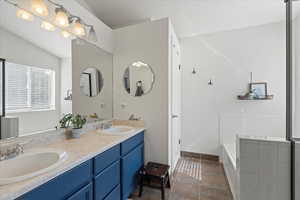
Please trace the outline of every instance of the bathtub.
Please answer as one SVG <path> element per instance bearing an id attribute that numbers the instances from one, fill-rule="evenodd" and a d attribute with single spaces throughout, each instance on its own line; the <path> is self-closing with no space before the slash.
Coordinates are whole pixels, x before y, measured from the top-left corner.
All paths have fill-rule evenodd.
<path id="1" fill-rule="evenodd" d="M 290 196 L 290 186 L 289 188 L 290 175 L 289 171 L 290 167 L 290 160 L 288 159 L 290 155 L 290 143 L 283 138 L 259 136 L 251 136 L 239 135 L 236 140 L 236 143 L 224 143 L 222 146 L 222 152 L 221 156 L 226 176 L 228 180 L 230 188 L 232 192 L 234 200 L 253 200 L 262 199 L 266 200 L 277 199 L 288 199 Z M 262 176 L 262 174 L 268 174 L 268 176 Z"/>
<path id="2" fill-rule="evenodd" d="M 222 160 L 226 176 L 229 183 L 229 184 L 234 200 L 238 200 L 238 174 L 237 170 L 236 153 L 236 144 L 234 143 L 230 144 L 223 144 L 222 149 Z"/>

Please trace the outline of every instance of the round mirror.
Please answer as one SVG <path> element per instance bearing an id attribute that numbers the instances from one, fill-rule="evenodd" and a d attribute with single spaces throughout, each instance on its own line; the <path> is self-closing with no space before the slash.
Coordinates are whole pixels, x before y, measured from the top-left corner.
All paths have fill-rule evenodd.
<path id="1" fill-rule="evenodd" d="M 123 83 L 126 91 L 131 95 L 136 97 L 145 95 L 151 91 L 154 83 L 154 74 L 152 69 L 149 65 L 144 63 L 140 61 L 132 63 L 129 67 L 127 67 L 124 73 L 123 79 Z"/>
<path id="2" fill-rule="evenodd" d="M 81 73 L 80 82 L 80 88 L 82 93 L 86 96 L 90 97 L 94 97 L 98 95 L 101 91 L 103 87 L 103 78 L 101 72 L 97 69 L 93 67 L 90 67 L 86 69 Z"/>

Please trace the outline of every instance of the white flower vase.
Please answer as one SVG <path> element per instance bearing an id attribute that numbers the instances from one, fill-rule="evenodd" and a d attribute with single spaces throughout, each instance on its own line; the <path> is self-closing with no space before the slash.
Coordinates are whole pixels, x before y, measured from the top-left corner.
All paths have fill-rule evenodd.
<path id="1" fill-rule="evenodd" d="M 72 129 L 72 134 L 73 138 L 80 138 L 81 134 L 82 134 L 83 130 L 82 128 L 78 129 Z"/>

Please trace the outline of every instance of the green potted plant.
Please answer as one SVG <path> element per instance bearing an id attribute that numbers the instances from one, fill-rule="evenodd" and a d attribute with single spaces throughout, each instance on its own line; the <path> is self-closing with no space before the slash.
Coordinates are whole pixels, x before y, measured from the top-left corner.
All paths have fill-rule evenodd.
<path id="1" fill-rule="evenodd" d="M 65 129 L 65 134 L 67 138 L 79 138 L 82 132 L 82 129 L 86 122 L 86 118 L 78 114 L 77 115 L 71 114 L 65 114 L 62 119 L 59 121 L 60 125 L 61 128 Z"/>
<path id="2" fill-rule="evenodd" d="M 72 119 L 71 117 L 72 127 L 72 133 L 74 138 L 79 138 L 82 132 L 82 129 L 84 125 L 85 125 L 87 120 L 86 119 L 85 117 L 78 114 L 77 115 L 73 115 Z"/>
<path id="3" fill-rule="evenodd" d="M 60 125 L 60 128 L 62 128 L 66 129 L 70 128 L 71 124 L 71 120 L 73 116 L 72 114 L 67 114 L 65 115 L 64 115 L 62 119 L 59 121 Z"/>
<path id="4" fill-rule="evenodd" d="M 72 134 L 71 123 L 72 123 L 71 120 L 73 116 L 73 115 L 69 113 L 69 114 L 64 115 L 60 121 L 59 120 L 60 128 L 61 128 L 65 130 L 64 133 L 67 139 L 68 139 L 72 138 Z"/>

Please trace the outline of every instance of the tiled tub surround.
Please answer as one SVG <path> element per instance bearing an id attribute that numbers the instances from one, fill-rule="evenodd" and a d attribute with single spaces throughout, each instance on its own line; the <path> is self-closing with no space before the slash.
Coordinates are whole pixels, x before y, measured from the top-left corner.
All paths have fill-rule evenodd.
<path id="1" fill-rule="evenodd" d="M 139 125 L 135 127 L 135 130 L 127 134 L 121 135 L 105 135 L 95 131 L 96 130 L 91 130 L 84 134 L 78 139 L 74 139 L 66 140 L 62 132 L 54 132 L 48 133 L 44 135 L 34 136 L 30 136 L 22 138 L 16 139 L 19 142 L 23 142 L 27 143 L 25 150 L 26 153 L 26 148 L 40 148 L 41 146 L 45 148 L 58 149 L 62 150 L 68 153 L 68 159 L 64 163 L 54 170 L 36 177 L 20 182 L 12 184 L 6 185 L 0 187 L 0 200 L 13 200 L 38 187 L 74 168 L 102 153 L 109 149 L 131 138 L 144 131 L 144 128 Z M 134 126 L 132 123 L 131 126 Z"/>
<path id="2" fill-rule="evenodd" d="M 255 199 L 272 200 L 277 200 L 290 199 L 290 143 L 281 138 L 263 137 L 239 136 L 236 141 L 237 141 L 236 147 L 234 144 L 223 144 L 223 153 L 222 160 L 229 183 L 235 200 L 251 200 Z"/>

